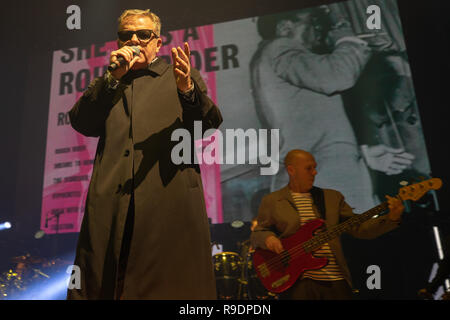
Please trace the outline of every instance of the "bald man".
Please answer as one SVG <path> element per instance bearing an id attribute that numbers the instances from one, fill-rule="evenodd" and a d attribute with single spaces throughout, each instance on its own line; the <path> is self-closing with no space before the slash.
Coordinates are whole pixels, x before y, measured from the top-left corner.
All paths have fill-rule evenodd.
<path id="1" fill-rule="evenodd" d="M 258 225 L 252 233 L 251 238 L 253 246 L 269 250 L 278 254 L 284 250 L 280 239 L 288 237 L 296 233 L 299 228 L 311 219 L 321 218 L 325 220 L 325 224 L 328 229 L 354 216 L 351 208 L 345 201 L 343 196 L 339 191 L 314 187 L 314 180 L 317 173 L 317 164 L 312 154 L 303 150 L 290 150 L 285 157 L 285 166 L 289 179 L 288 185 L 281 189 L 267 195 L 262 199 L 257 218 Z M 352 299 L 352 285 L 350 273 L 343 252 L 341 243 L 339 238 L 335 238 L 324 245 L 313 254 L 318 257 L 324 257 L 328 258 L 328 264 L 319 270 L 308 270 L 299 278 L 295 284 L 280 296 L 284 299 L 330 300 L 341 299 Z M 404 207 L 399 199 L 386 196 L 389 204 L 389 214 L 367 221 L 349 231 L 352 236 L 363 239 L 373 239 L 396 228 L 400 223 Z"/>

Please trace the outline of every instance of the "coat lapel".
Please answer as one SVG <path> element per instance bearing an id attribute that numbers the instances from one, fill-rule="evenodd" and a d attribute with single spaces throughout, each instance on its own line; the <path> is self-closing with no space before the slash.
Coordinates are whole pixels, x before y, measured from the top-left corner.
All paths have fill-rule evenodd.
<path id="1" fill-rule="evenodd" d="M 280 190 L 280 195 L 279 200 L 285 200 L 289 202 L 289 203 L 295 211 L 296 212 L 297 212 L 297 208 L 291 194 L 290 190 L 288 186 L 286 186 Z"/>
<path id="2" fill-rule="evenodd" d="M 150 64 L 149 63 L 148 69 L 150 72 L 160 76 L 165 73 L 168 69 L 170 65 L 165 62 L 163 58 L 157 57 L 157 59 Z"/>
<path id="3" fill-rule="evenodd" d="M 124 76 L 122 81 L 124 88 L 122 98 L 123 107 L 126 115 L 131 118 L 132 110 L 132 103 L 133 81 L 134 79 L 139 78 L 145 75 L 151 75 L 154 77 L 163 75 L 168 69 L 170 65 L 165 62 L 164 59 L 158 57 L 158 58 L 147 67 L 147 69 L 142 69 L 134 71 L 131 71 Z"/>

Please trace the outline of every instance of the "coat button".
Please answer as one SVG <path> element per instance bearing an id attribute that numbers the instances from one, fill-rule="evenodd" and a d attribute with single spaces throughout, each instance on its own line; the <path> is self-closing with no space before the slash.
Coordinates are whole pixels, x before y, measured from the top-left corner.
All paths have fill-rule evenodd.
<path id="1" fill-rule="evenodd" d="M 125 149 L 124 156 L 127 157 L 128 157 L 130 153 L 131 152 L 127 149 L 126 151 Z"/>

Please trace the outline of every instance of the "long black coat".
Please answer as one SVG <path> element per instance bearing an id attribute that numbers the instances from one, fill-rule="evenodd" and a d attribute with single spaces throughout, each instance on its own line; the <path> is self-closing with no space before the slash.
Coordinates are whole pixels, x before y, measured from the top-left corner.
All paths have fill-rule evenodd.
<path id="1" fill-rule="evenodd" d="M 206 87 L 197 70 L 192 70 L 192 76 L 195 86 L 195 104 L 189 103 L 177 93 L 177 88 L 171 66 L 159 58 L 146 69 L 127 73 L 116 90 L 109 90 L 103 78 L 96 78 L 70 111 L 70 118 L 73 128 L 84 135 L 99 137 L 95 161 L 76 253 L 75 264 L 81 268 L 81 289 L 68 289 L 68 299 L 112 299 L 117 279 L 117 268 L 124 232 L 124 228 L 131 196 L 134 190 L 135 212 L 133 230 L 122 297 L 126 299 L 214 299 L 216 295 L 215 282 L 211 256 L 209 227 L 203 194 L 203 189 L 198 165 L 174 165 L 171 159 L 171 149 L 178 141 L 171 142 L 171 133 L 178 128 L 193 130 L 193 121 L 202 121 L 203 130 L 217 127 L 223 121 L 219 110 L 206 94 Z"/>

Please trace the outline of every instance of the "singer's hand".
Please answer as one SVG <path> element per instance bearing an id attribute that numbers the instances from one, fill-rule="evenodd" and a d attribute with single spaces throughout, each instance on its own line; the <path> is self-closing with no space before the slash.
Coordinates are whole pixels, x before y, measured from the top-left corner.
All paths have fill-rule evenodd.
<path id="1" fill-rule="evenodd" d="M 115 51 L 111 52 L 110 59 L 110 64 L 113 63 L 117 63 L 118 56 L 122 56 L 125 59 L 127 63 L 119 67 L 115 70 L 111 72 L 111 75 L 117 80 L 118 80 L 130 70 L 136 61 L 139 59 L 140 55 L 138 55 L 134 56 L 134 51 L 128 46 L 123 46 L 123 47 Z"/>
<path id="2" fill-rule="evenodd" d="M 185 92 L 191 88 L 192 84 L 191 76 L 190 55 L 190 51 L 189 46 L 186 41 L 184 44 L 184 51 L 179 47 L 171 49 L 173 64 L 174 69 L 173 70 L 176 81 L 177 86 L 180 91 Z"/>

